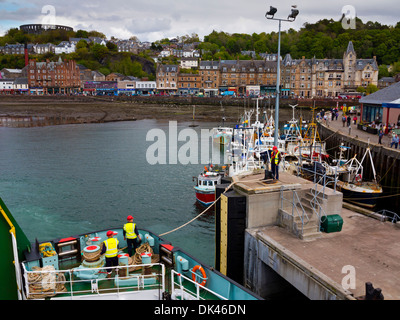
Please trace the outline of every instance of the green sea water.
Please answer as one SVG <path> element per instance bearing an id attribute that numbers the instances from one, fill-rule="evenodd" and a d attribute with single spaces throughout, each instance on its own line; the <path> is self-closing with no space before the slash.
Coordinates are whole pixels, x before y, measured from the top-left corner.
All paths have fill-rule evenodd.
<path id="1" fill-rule="evenodd" d="M 169 126 L 168 121 L 143 120 L 139 121 L 96 124 L 64 125 L 26 128 L 8 128 L 0 127 L 0 195 L 15 218 L 29 239 L 42 241 L 71 236 L 93 231 L 123 226 L 128 215 L 133 215 L 138 226 L 160 234 L 170 231 L 184 224 L 198 215 L 204 208 L 196 204 L 192 177 L 197 176 L 205 165 L 201 163 L 193 164 L 149 164 L 146 157 L 146 151 L 154 142 L 145 140 L 149 130 L 157 128 L 165 132 L 168 140 Z M 208 265 L 214 266 L 215 247 L 214 242 L 214 214 L 212 209 L 198 219 L 177 231 L 163 237 Z M 198 127 L 188 128 L 192 123 L 178 123 L 178 132 L 185 129 L 195 130 L 200 135 L 201 129 L 216 127 L 219 123 L 201 123 Z M 178 149 L 187 142 L 178 142 Z"/>

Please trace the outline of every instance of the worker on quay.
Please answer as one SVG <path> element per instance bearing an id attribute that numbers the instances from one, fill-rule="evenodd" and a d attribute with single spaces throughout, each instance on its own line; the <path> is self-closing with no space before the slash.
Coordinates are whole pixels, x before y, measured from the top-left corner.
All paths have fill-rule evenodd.
<path id="1" fill-rule="evenodd" d="M 281 160 L 281 154 L 276 146 L 274 146 L 271 155 L 271 168 L 272 174 L 274 177 L 274 179 L 279 180 L 279 164 Z"/>
<path id="2" fill-rule="evenodd" d="M 138 239 L 139 235 L 136 224 L 132 223 L 134 218 L 130 215 L 126 218 L 128 222 L 123 226 L 123 232 L 124 238 L 127 242 L 127 247 L 128 253 L 131 258 L 132 254 L 132 250 L 133 248 L 133 253 L 136 253 L 136 249 L 139 245 L 139 243 Z"/>
<path id="3" fill-rule="evenodd" d="M 109 230 L 106 234 L 108 238 L 108 239 L 103 242 L 103 245 L 101 253 L 105 255 L 105 259 L 106 263 L 105 267 L 111 267 L 118 266 L 118 251 L 119 241 L 112 237 L 116 234 L 113 231 Z M 113 269 L 107 269 L 107 278 L 111 277 L 111 276 Z"/>

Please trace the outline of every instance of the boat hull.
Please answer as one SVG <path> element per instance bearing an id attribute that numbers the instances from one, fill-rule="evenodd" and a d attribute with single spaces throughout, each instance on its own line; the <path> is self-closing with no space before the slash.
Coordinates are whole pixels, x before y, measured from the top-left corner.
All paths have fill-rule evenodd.
<path id="1" fill-rule="evenodd" d="M 360 186 L 355 185 L 342 183 L 338 183 L 338 188 L 343 194 L 343 200 L 354 204 L 363 207 L 371 209 L 375 207 L 377 203 L 378 198 L 382 195 L 382 188 L 371 189 L 370 186 L 361 184 Z"/>
<path id="2" fill-rule="evenodd" d="M 208 206 L 215 202 L 215 190 L 213 191 L 206 191 L 195 188 L 196 192 L 196 200 L 201 204 L 205 206 Z"/>

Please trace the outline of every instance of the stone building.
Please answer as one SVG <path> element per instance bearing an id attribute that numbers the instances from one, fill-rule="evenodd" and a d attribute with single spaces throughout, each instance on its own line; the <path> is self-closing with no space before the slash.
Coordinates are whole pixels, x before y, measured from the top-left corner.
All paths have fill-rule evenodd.
<path id="1" fill-rule="evenodd" d="M 200 81 L 200 86 L 205 96 L 214 96 L 218 95 L 220 82 L 219 61 L 200 61 L 199 71 Z"/>
<path id="2" fill-rule="evenodd" d="M 38 62 L 35 60 L 29 60 L 27 75 L 29 86 L 31 93 L 43 94 L 52 93 L 69 93 L 80 88 L 80 72 L 76 62 L 72 60 L 62 61 L 61 56 L 57 62 L 51 62 L 47 59 L 46 62 Z"/>
<path id="3" fill-rule="evenodd" d="M 305 56 L 300 59 L 293 59 L 288 53 L 283 60 L 281 78 L 282 87 L 290 91 L 286 92 L 289 96 L 312 98 L 337 97 L 342 93 L 351 92 L 355 92 L 358 87 L 366 87 L 370 84 L 378 85 L 378 65 L 374 56 L 372 59 L 357 59 L 356 53 L 352 42 L 350 41 L 342 59 L 305 59 Z"/>
<path id="4" fill-rule="evenodd" d="M 378 66 L 375 56 L 371 59 L 358 59 L 352 42 L 350 41 L 342 59 L 320 59 L 312 58 L 307 60 L 304 56 L 300 59 L 293 59 L 289 53 L 280 61 L 281 65 L 280 72 L 280 96 L 311 98 L 339 97 L 342 93 L 355 92 L 358 87 L 366 87 L 370 84 L 378 85 Z M 233 91 L 237 96 L 246 95 L 254 95 L 272 96 L 276 95 L 277 71 L 277 55 L 269 54 L 264 56 L 264 60 L 235 60 L 201 61 L 199 65 L 200 86 L 199 91 L 206 96 L 216 96 L 225 91 Z M 161 91 L 176 91 L 177 87 L 182 91 L 186 86 L 180 83 L 181 81 L 187 83 L 187 79 L 177 74 L 179 67 L 158 65 L 157 70 L 157 89 Z M 175 72 L 171 72 L 171 68 L 175 68 Z"/>
<path id="5" fill-rule="evenodd" d="M 179 73 L 178 76 L 178 94 L 185 95 L 190 94 L 188 95 L 198 94 L 200 90 L 201 84 L 201 77 L 199 74 L 193 73 Z"/>
<path id="6" fill-rule="evenodd" d="M 177 86 L 178 80 L 178 75 L 179 69 L 180 69 L 178 65 L 165 65 L 159 64 L 158 66 L 157 64 L 156 74 L 156 78 L 157 90 L 162 93 L 165 94 L 175 94 L 177 93 L 178 85 Z"/>
<path id="7" fill-rule="evenodd" d="M 219 90 L 222 92 L 226 90 L 236 92 L 237 95 L 247 95 L 247 87 L 250 86 L 254 88 L 255 86 L 259 87 L 259 94 L 263 95 L 274 94 L 276 90 L 276 62 L 263 60 L 220 60 L 220 66 L 221 78 Z"/>

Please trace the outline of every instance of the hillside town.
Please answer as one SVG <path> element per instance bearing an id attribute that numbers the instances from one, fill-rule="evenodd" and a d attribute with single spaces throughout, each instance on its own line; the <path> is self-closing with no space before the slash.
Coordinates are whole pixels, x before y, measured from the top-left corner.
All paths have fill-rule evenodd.
<path id="1" fill-rule="evenodd" d="M 51 43 L 43 44 L 7 44 L 0 48 L 0 55 L 25 55 L 25 67 L 21 69 L 3 68 L 0 73 L 0 94 L 24 94 L 37 95 L 70 94 L 97 95 L 170 95 L 185 96 L 190 95 L 211 97 L 224 95 L 236 97 L 253 96 L 274 97 L 276 93 L 277 71 L 277 54 L 263 53 L 256 55 L 255 51 L 241 51 L 242 55 L 248 56 L 249 60 L 206 60 L 202 59 L 202 50 L 197 49 L 198 43 L 179 43 L 179 39 L 171 39 L 169 46 L 163 44 L 152 58 L 155 70 L 155 80 L 113 72 L 106 75 L 97 70 L 92 70 L 73 60 L 63 60 L 62 55 L 76 52 L 78 43 L 83 42 L 106 46 L 109 42 L 116 46 L 118 52 L 129 52 L 135 54 L 148 50 L 153 45 L 148 42 L 140 42 L 136 39 L 124 40 L 113 39 L 109 40 L 97 37 L 71 38 L 56 45 Z M 372 86 L 382 88 L 396 82 L 396 78 L 385 77 L 378 80 L 379 70 L 377 61 L 375 56 L 365 59 L 358 59 L 352 41 L 349 41 L 342 59 L 325 58 L 321 59 L 292 58 L 290 53 L 280 57 L 280 95 L 284 98 L 347 98 L 363 95 L 357 89 Z M 51 53 L 59 57 L 57 61 L 37 61 L 29 55 Z M 165 63 L 166 57 L 174 57 L 177 64 Z"/>

